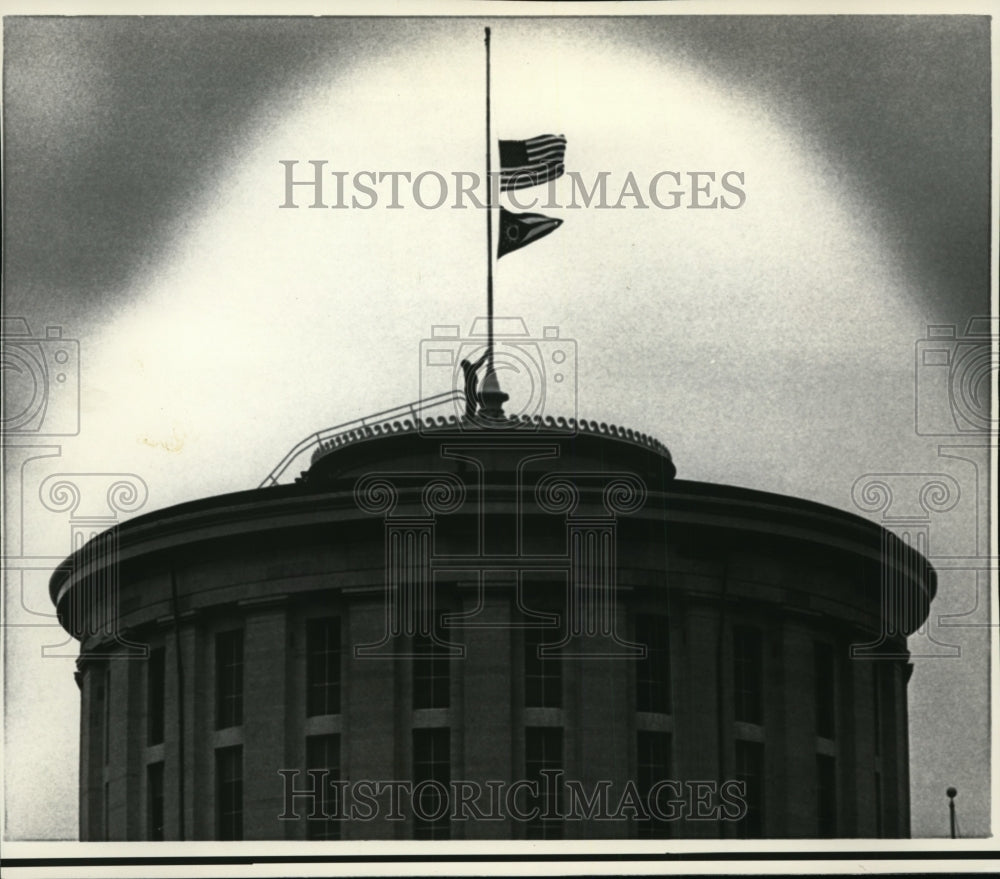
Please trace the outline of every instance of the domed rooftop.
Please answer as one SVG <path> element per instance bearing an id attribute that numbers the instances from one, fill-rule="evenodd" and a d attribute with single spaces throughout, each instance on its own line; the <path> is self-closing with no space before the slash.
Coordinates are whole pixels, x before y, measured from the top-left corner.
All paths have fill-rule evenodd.
<path id="1" fill-rule="evenodd" d="M 654 437 L 616 425 L 584 420 L 543 417 L 504 418 L 489 422 L 480 419 L 475 422 L 453 416 L 414 420 L 405 420 L 366 426 L 321 442 L 312 453 L 310 469 L 299 478 L 308 483 L 359 474 L 361 469 L 375 465 L 395 470 L 400 468 L 447 469 L 441 450 L 472 446 L 494 450 L 489 459 L 496 468 L 506 470 L 516 459 L 504 453 L 505 449 L 550 446 L 565 465 L 584 470 L 628 469 L 661 482 L 673 479 L 677 472 L 668 449 Z"/>

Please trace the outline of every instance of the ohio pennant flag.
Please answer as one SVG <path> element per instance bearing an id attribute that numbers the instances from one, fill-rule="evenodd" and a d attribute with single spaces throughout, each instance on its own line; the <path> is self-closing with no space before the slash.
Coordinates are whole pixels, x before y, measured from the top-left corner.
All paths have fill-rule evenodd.
<path id="1" fill-rule="evenodd" d="M 498 259 L 504 255 L 520 248 L 552 232 L 562 224 L 563 220 L 547 217 L 539 214 L 527 213 L 516 214 L 500 207 L 500 225 L 497 255 Z"/>

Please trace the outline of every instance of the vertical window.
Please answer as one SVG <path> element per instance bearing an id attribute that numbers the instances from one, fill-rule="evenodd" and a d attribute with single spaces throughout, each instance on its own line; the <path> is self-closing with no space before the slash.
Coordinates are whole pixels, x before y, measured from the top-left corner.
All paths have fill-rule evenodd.
<path id="1" fill-rule="evenodd" d="M 106 839 L 107 815 L 107 803 L 102 782 L 106 774 L 104 768 L 107 763 L 107 744 L 108 728 L 107 705 L 107 670 L 95 665 L 87 674 L 86 680 L 91 688 L 90 699 L 90 720 L 94 734 L 91 744 L 91 781 L 93 786 L 90 798 L 91 818 L 89 833 L 93 839 Z"/>
<path id="2" fill-rule="evenodd" d="M 147 765 L 147 840 L 154 841 L 162 841 L 164 837 L 164 764 L 162 761 Z"/>
<path id="3" fill-rule="evenodd" d="M 646 803 L 650 803 L 650 791 L 657 782 L 670 778 L 670 760 L 671 738 L 669 732 L 637 731 L 637 778 L 640 794 Z M 649 820 L 639 820 L 637 829 L 639 838 L 661 838 L 668 835 L 669 823 L 651 816 Z"/>
<path id="4" fill-rule="evenodd" d="M 669 646 L 669 630 L 667 618 L 659 615 L 643 615 L 636 618 L 636 641 L 646 647 L 646 656 L 638 661 L 636 678 L 637 684 L 636 702 L 638 711 L 649 712 L 669 713 L 671 709 L 671 692 Z"/>
<path id="5" fill-rule="evenodd" d="M 104 669 L 103 680 L 103 761 L 106 766 L 109 762 L 110 748 L 111 722 L 111 670 L 109 665 Z"/>
<path id="6" fill-rule="evenodd" d="M 316 818 L 307 818 L 307 838 L 313 840 L 340 839 L 340 824 L 338 820 L 340 805 L 336 800 L 334 782 L 339 779 L 340 769 L 340 737 L 336 734 L 308 736 L 306 742 L 306 768 L 314 773 L 311 777 L 319 792 L 315 808 Z"/>
<path id="7" fill-rule="evenodd" d="M 215 750 L 216 790 L 217 840 L 241 840 L 243 836 L 243 785 L 242 746 L 236 745 Z"/>
<path id="8" fill-rule="evenodd" d="M 526 834 L 529 839 L 557 839 L 562 837 L 562 820 L 559 816 L 561 777 L 552 773 L 561 773 L 563 766 L 562 746 L 563 742 L 563 730 L 557 727 L 527 727 L 525 739 L 526 765 L 526 780 L 538 785 L 539 796 L 534 801 L 527 804 L 527 812 L 536 807 L 539 814 L 527 823 Z"/>
<path id="9" fill-rule="evenodd" d="M 821 838 L 830 838 L 836 836 L 836 813 L 837 809 L 836 788 L 836 761 L 834 757 L 820 754 L 816 756 L 817 772 L 817 836 Z"/>
<path id="10" fill-rule="evenodd" d="M 539 629 L 526 629 L 524 635 L 525 689 L 525 707 L 545 707 L 558 708 L 562 706 L 562 660 L 560 655 L 540 655 L 540 647 L 546 640 L 546 633 Z"/>
<path id="11" fill-rule="evenodd" d="M 745 626 L 736 626 L 733 631 L 734 687 L 734 719 L 738 721 L 756 724 L 761 724 L 763 719 L 763 655 L 762 634 L 758 628 Z"/>
<path id="12" fill-rule="evenodd" d="M 875 771 L 874 776 L 875 806 L 876 832 L 876 838 L 882 838 L 883 834 L 882 809 L 882 785 L 880 772 Z"/>
<path id="13" fill-rule="evenodd" d="M 816 734 L 821 737 L 831 739 L 835 738 L 835 703 L 836 689 L 834 647 L 826 642 L 815 642 L 814 647 L 814 679 Z"/>
<path id="14" fill-rule="evenodd" d="M 103 786 L 103 821 L 104 825 L 103 830 L 103 836 L 105 841 L 111 840 L 110 831 L 110 798 L 109 783 L 105 782 Z"/>
<path id="15" fill-rule="evenodd" d="M 216 634 L 216 660 L 215 664 L 216 680 L 216 719 L 215 728 L 220 729 L 240 725 L 243 720 L 243 652 L 244 642 L 242 629 Z"/>
<path id="16" fill-rule="evenodd" d="M 341 626 L 339 618 L 312 619 L 307 622 L 306 635 L 307 669 L 307 716 L 327 715 L 340 713 L 341 678 Z"/>
<path id="17" fill-rule="evenodd" d="M 736 779 L 745 785 L 745 800 L 747 808 L 746 815 L 737 823 L 737 835 L 741 838 L 762 838 L 764 834 L 764 811 L 765 807 L 764 794 L 764 744 L 757 742 L 739 740 L 735 742 Z"/>
<path id="18" fill-rule="evenodd" d="M 413 783 L 414 839 L 450 839 L 450 799 L 449 795 L 450 777 L 450 730 L 446 728 L 413 729 Z"/>
<path id="19" fill-rule="evenodd" d="M 883 727 L 882 716 L 881 681 L 882 680 L 881 667 L 878 663 L 874 663 L 872 669 L 873 716 L 874 728 L 874 754 L 878 757 L 881 753 L 882 725 Z"/>
<path id="20" fill-rule="evenodd" d="M 413 640 L 414 659 L 412 664 L 413 676 L 413 709 L 434 708 L 447 708 L 450 703 L 450 657 L 447 648 L 436 643 L 430 637 L 423 635 L 416 635 Z"/>
<path id="21" fill-rule="evenodd" d="M 147 713 L 147 745 L 154 745 L 162 743 L 164 739 L 165 676 L 165 648 L 159 647 L 151 650 L 148 660 L 146 681 Z"/>

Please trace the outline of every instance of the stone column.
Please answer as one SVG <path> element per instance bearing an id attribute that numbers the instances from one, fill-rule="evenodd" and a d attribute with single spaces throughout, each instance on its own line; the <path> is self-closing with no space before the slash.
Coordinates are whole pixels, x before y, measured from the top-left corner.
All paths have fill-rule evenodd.
<path id="1" fill-rule="evenodd" d="M 719 610 L 715 605 L 693 604 L 688 606 L 682 622 L 686 652 L 684 666 L 686 674 L 683 688 L 685 711 L 677 716 L 677 778 L 683 782 L 714 781 L 719 777 L 719 692 L 717 647 L 720 627 Z M 688 838 L 716 838 L 720 835 L 718 822 L 686 819 L 678 825 L 679 835 Z M 722 744 L 728 747 L 728 738 Z"/>
<path id="2" fill-rule="evenodd" d="M 875 701 L 874 690 L 878 660 L 847 660 L 847 672 L 853 681 L 853 697 L 843 720 L 847 735 L 853 739 L 854 755 L 851 768 L 856 778 L 856 789 L 854 799 L 856 813 L 854 831 L 858 837 L 877 838 L 878 821 L 876 816 L 877 800 L 875 789 L 875 773 L 879 768 L 875 748 Z"/>
<path id="3" fill-rule="evenodd" d="M 106 663 L 89 661 L 81 664 L 80 674 L 82 683 L 81 698 L 80 782 L 79 799 L 80 806 L 79 823 L 81 841 L 102 841 L 104 836 L 103 825 L 104 740 L 105 698 Z"/>
<path id="4" fill-rule="evenodd" d="M 814 647 L 811 632 L 795 620 L 787 622 L 784 632 L 783 662 L 786 670 L 784 698 L 785 733 L 784 758 L 787 769 L 785 784 L 787 835 L 792 838 L 815 837 L 817 832 L 817 790 L 816 731 L 814 685 Z"/>
<path id="5" fill-rule="evenodd" d="M 128 839 L 129 816 L 130 806 L 134 801 L 134 779 L 135 769 L 133 755 L 134 747 L 130 742 L 129 716 L 130 684 L 130 672 L 134 663 L 112 656 L 108 661 L 110 697 L 106 691 L 105 698 L 110 698 L 107 718 L 111 721 L 106 733 L 109 737 L 105 779 L 107 786 L 107 838 L 112 841 L 124 841 Z"/>
<path id="6" fill-rule="evenodd" d="M 213 653 L 206 659 L 207 650 L 204 640 L 209 635 L 198 626 L 196 618 L 189 616 L 180 620 L 180 637 L 183 668 L 184 740 L 184 763 L 179 768 L 178 777 L 183 774 L 184 782 L 184 840 L 209 840 L 215 838 L 214 803 L 214 753 L 211 744 L 213 740 L 214 705 L 211 688 L 212 676 L 209 665 L 215 657 Z"/>
<path id="7" fill-rule="evenodd" d="M 515 664 L 512 647 L 513 634 L 511 601 L 513 586 L 488 580 L 480 587 L 478 583 L 461 589 L 463 611 L 470 616 L 467 625 L 453 634 L 465 643 L 465 656 L 457 658 L 451 664 L 462 681 L 462 711 L 459 724 L 463 738 L 464 762 L 454 768 L 453 778 L 478 781 L 484 790 L 480 808 L 488 815 L 490 810 L 489 792 L 484 785 L 487 780 L 509 783 L 517 772 L 512 766 L 514 737 L 523 738 L 523 732 L 513 730 L 513 695 L 522 692 L 513 676 Z M 510 821 L 465 821 L 452 821 L 453 837 L 471 839 L 511 839 Z"/>
<path id="8" fill-rule="evenodd" d="M 629 770 L 635 750 L 636 724 L 629 669 L 635 660 L 628 656 L 601 656 L 600 651 L 605 643 L 602 636 L 593 638 L 583 637 L 580 646 L 582 657 L 565 659 L 572 664 L 578 682 L 576 710 L 569 717 L 568 727 L 575 727 L 575 737 L 567 729 L 567 739 L 576 738 L 577 765 L 573 766 L 567 758 L 567 779 L 578 779 L 587 793 L 593 791 L 599 782 L 610 782 L 609 809 L 614 812 L 627 780 L 635 778 Z M 631 827 L 630 820 L 596 821 L 569 820 L 566 829 L 566 838 L 628 838 Z M 627 632 L 623 602 L 619 602 L 615 620 L 609 620 L 609 630 Z M 588 649 L 595 654 L 588 658 Z"/>
<path id="9" fill-rule="evenodd" d="M 243 756 L 244 839 L 277 839 L 283 837 L 287 824 L 277 819 L 284 809 L 284 787 L 278 769 L 295 768 L 286 766 L 285 722 L 287 710 L 287 666 L 289 654 L 288 622 L 284 598 L 279 598 L 262 605 L 248 603 L 244 639 L 244 748 Z"/>
<path id="10" fill-rule="evenodd" d="M 341 745 L 342 775 L 353 784 L 365 781 L 385 781 L 404 778 L 396 758 L 397 736 L 401 733 L 396 719 L 400 709 L 397 703 L 398 668 L 399 660 L 393 652 L 380 656 L 359 651 L 358 646 L 378 644 L 385 633 L 386 612 L 382 587 L 363 589 L 344 589 L 344 598 L 347 603 L 347 690 L 344 696 L 344 714 L 346 727 Z M 362 816 L 349 817 L 344 826 L 344 839 L 392 839 L 403 833 L 403 822 L 389 819 L 386 808 L 387 800 L 382 796 L 378 813 L 366 821 Z"/>

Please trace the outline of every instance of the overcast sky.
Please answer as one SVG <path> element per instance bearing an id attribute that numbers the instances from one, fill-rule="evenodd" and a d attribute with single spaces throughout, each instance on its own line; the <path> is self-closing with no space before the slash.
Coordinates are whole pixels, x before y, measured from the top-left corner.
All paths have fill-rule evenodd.
<path id="1" fill-rule="evenodd" d="M 677 171 L 688 187 L 682 208 L 540 209 L 565 223 L 549 237 L 504 258 L 496 270 L 497 313 L 522 317 L 535 337 L 550 325 L 577 345 L 577 398 L 553 396 L 554 406 L 652 433 L 670 447 L 681 478 L 736 484 L 807 498 L 878 519 L 852 501 L 852 485 L 868 473 L 947 473 L 961 489 L 959 503 L 931 519 L 931 555 L 967 557 L 982 553 L 987 473 L 939 450 L 939 445 L 982 441 L 977 433 L 917 430 L 950 418 L 947 393 L 922 382 L 915 349 L 930 324 L 965 325 L 990 309 L 990 29 L 985 17 L 684 17 L 539 20 L 7 18 L 4 23 L 5 315 L 26 317 L 36 337 L 55 324 L 80 345 L 80 433 L 25 441 L 60 445 L 59 454 L 8 471 L 8 529 L 23 509 L 20 554 L 53 557 L 69 550 L 68 519 L 41 506 L 37 488 L 50 473 L 137 473 L 150 488 L 144 512 L 189 499 L 256 486 L 296 441 L 318 429 L 420 397 L 419 345 L 437 323 L 467 326 L 485 309 L 485 216 L 482 210 L 422 209 L 404 183 L 401 210 L 387 209 L 387 189 L 373 209 L 284 210 L 284 160 L 304 179 L 317 159 L 330 171 L 394 171 L 483 172 L 483 24 L 492 26 L 494 135 L 505 139 L 565 133 L 567 167 L 590 183 L 604 170 L 613 200 L 630 171 L 643 188 L 659 171 Z M 48 610 L 46 570 L 35 570 L 7 588 L 5 769 L 7 837 L 75 838 L 78 707 L 72 659 L 40 658 L 41 645 L 60 642 L 51 629 L 24 627 Z M 964 624 L 934 634 L 961 656 L 917 656 L 910 686 L 913 834 L 947 835 L 946 786 L 957 785 L 962 832 L 983 835 L 989 827 L 988 630 Z M 968 613 L 960 623 L 987 622 L 986 590 L 972 571 L 942 571 L 932 616 Z M 740 172 L 745 200 L 738 209 L 690 210 L 690 172 Z M 572 181 L 563 177 L 556 190 L 567 204 Z"/>

